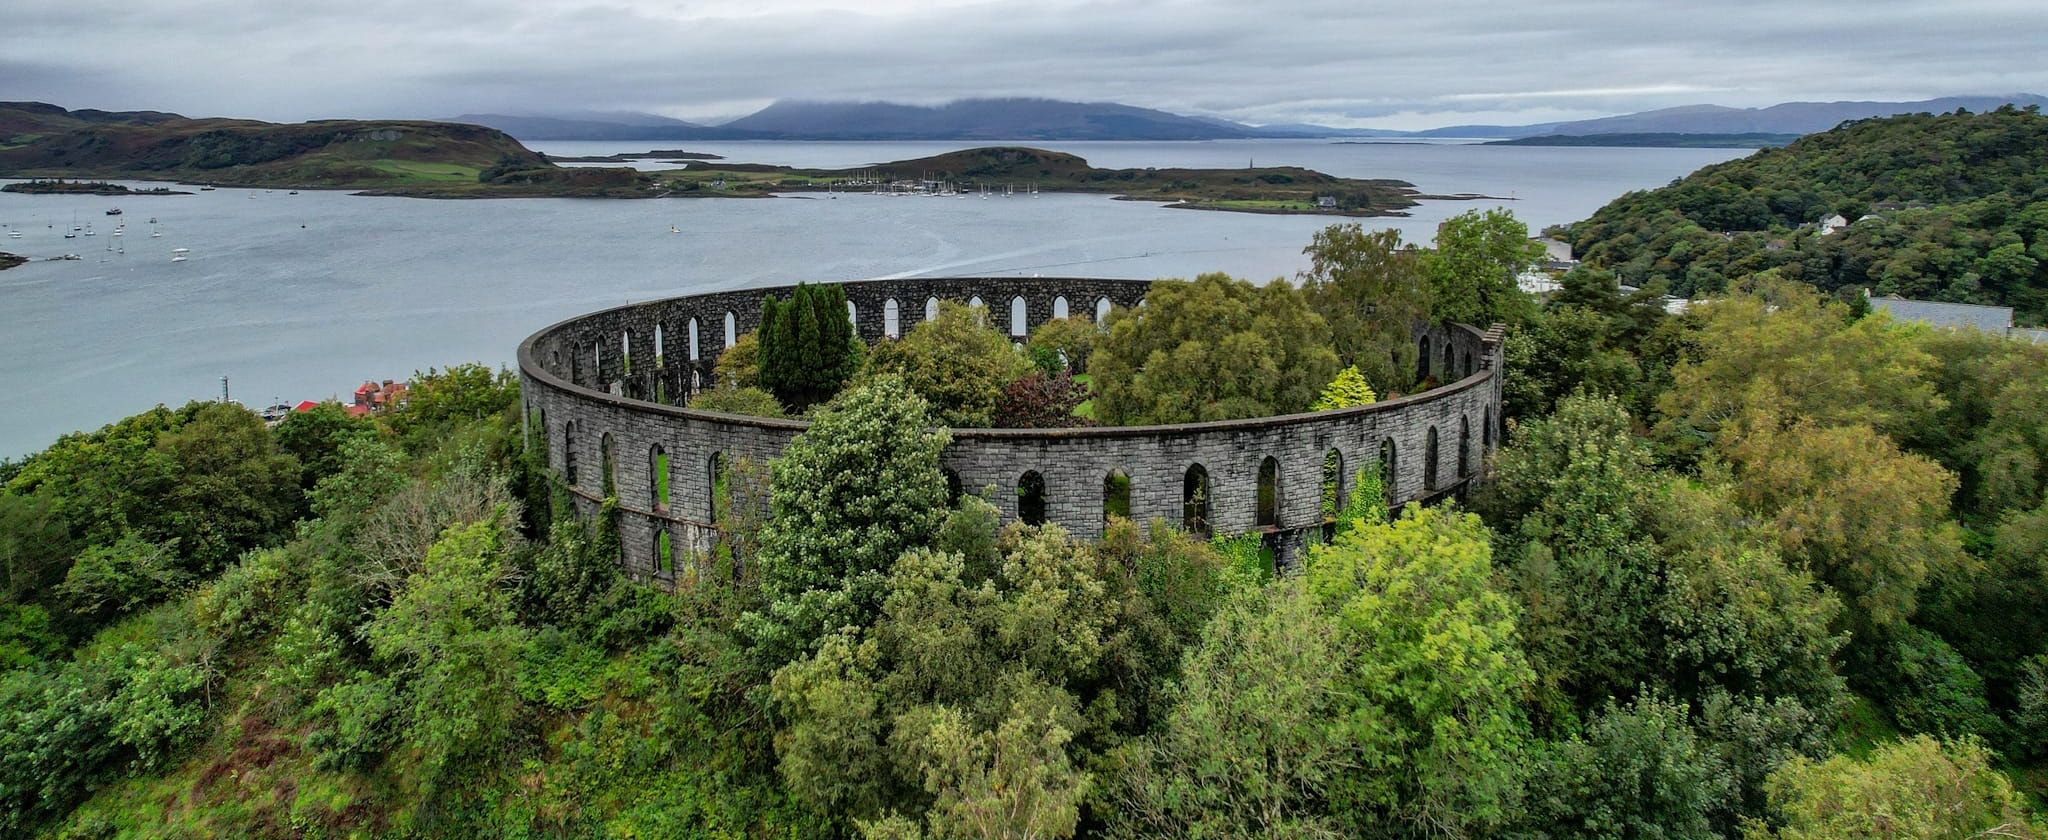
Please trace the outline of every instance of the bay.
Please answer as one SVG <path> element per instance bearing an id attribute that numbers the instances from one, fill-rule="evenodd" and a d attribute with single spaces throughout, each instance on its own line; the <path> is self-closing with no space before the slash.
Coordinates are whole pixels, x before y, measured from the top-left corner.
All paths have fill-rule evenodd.
<path id="1" fill-rule="evenodd" d="M 796 282 L 949 275 L 1083 275 L 1153 278 L 1221 271 L 1261 281 L 1305 268 L 1301 247 L 1332 218 L 1175 210 L 1099 196 L 1043 194 L 1008 198 L 890 198 L 871 196 L 640 200 L 526 199 L 450 201 L 357 196 L 341 192 L 222 189 L 185 196 L 107 197 L 0 194 L 0 230 L 22 230 L 22 238 L 0 238 L 0 248 L 37 261 L 0 273 L 0 458 L 42 449 L 67 431 L 93 428 L 156 404 L 216 398 L 227 375 L 235 398 L 251 406 L 344 396 L 365 379 L 406 378 L 416 370 L 468 361 L 509 366 L 519 340 L 542 326 L 593 309 L 672 295 Z M 1515 201 L 1427 201 L 1406 218 L 1360 220 L 1426 242 L 1440 220 L 1475 207 L 1506 206 L 1535 227 L 1580 219 L 1623 191 L 1661 185 L 1702 165 L 1746 154 L 1741 150 L 1595 149 L 1247 141 L 1202 143 L 1037 143 L 1111 166 L 1303 165 L 1340 175 L 1407 179 L 1428 193 L 1483 192 Z M 855 166 L 952 150 L 968 144 L 864 143 L 540 144 L 558 154 L 605 154 L 674 145 L 742 161 L 814 166 Z M 91 223 L 96 236 L 63 239 L 68 228 Z M 173 248 L 188 248 L 187 261 L 171 262 Z"/>

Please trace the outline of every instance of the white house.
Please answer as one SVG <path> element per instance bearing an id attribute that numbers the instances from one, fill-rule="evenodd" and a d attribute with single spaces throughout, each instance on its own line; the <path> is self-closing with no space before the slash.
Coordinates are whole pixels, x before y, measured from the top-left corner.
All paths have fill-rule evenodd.
<path id="1" fill-rule="evenodd" d="M 1824 236 L 1830 235 L 1849 226 L 1849 221 L 1843 216 L 1839 214 L 1833 214 L 1821 220 L 1819 233 Z"/>

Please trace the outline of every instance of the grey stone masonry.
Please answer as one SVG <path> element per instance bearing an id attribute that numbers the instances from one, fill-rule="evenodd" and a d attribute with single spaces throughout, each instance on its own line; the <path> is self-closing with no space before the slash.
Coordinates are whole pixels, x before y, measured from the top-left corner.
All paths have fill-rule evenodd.
<path id="1" fill-rule="evenodd" d="M 1046 429 L 956 429 L 941 462 L 966 492 L 987 492 L 1006 518 L 1019 518 L 1025 474 L 1037 472 L 1046 519 L 1083 538 L 1103 532 L 1106 479 L 1116 470 L 1129 477 L 1131 518 L 1182 523 L 1189 510 L 1190 471 L 1206 475 L 1206 525 L 1214 533 L 1264 532 L 1285 564 L 1295 560 L 1305 536 L 1325 524 L 1321 501 L 1326 459 L 1335 452 L 1340 486 L 1347 497 L 1356 472 L 1391 457 L 1390 505 L 1453 494 L 1481 474 L 1485 458 L 1501 439 L 1501 330 L 1442 323 L 1417 330 L 1428 374 L 1445 384 L 1417 394 L 1354 408 L 1266 418 L 1159 426 Z M 754 329 L 763 297 L 788 295 L 792 286 L 672 298 L 596 312 L 547 327 L 519 346 L 529 445 L 546 446 L 548 461 L 586 512 L 594 512 L 609 490 L 618 499 L 624 567 L 638 579 L 669 579 L 700 571 L 715 542 L 713 500 L 716 465 L 744 459 L 764 465 L 808 426 L 806 422 L 730 415 L 681 407 L 691 393 L 710 384 L 712 366 L 728 339 Z M 909 331 L 936 300 L 983 301 L 992 326 L 1020 338 L 1060 313 L 1092 318 L 1107 308 L 1141 305 L 1149 281 L 1075 278 L 937 278 L 843 283 L 858 333 L 871 343 Z M 673 573 L 656 556 L 663 532 L 668 533 Z M 665 501 L 654 471 L 665 455 L 668 473 Z"/>

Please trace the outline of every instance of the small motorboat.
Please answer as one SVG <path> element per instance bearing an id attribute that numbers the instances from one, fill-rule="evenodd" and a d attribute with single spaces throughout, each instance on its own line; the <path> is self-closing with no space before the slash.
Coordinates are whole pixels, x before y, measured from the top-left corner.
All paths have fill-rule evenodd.
<path id="1" fill-rule="evenodd" d="M 115 216 L 122 215 L 123 211 L 119 208 L 110 208 L 105 211 L 105 215 L 110 216 Z"/>
<path id="2" fill-rule="evenodd" d="M 189 248 L 180 247 L 172 249 L 171 253 L 175 255 L 186 254 L 190 252 Z"/>
<path id="3" fill-rule="evenodd" d="M 171 258 L 170 262 L 174 263 L 183 262 L 188 260 L 187 256 L 179 255 Z"/>

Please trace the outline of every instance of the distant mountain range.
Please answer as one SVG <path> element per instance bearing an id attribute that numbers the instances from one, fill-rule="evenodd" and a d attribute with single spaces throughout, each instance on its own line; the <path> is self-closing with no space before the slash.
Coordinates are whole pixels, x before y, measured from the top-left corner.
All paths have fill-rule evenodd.
<path id="1" fill-rule="evenodd" d="M 532 115 L 466 114 L 446 120 L 490 126 L 522 140 L 596 140 L 641 141 L 766 139 L 793 140 L 1191 140 L 1310 137 L 1510 139 L 1553 135 L 1750 134 L 1797 135 L 1829 130 L 1844 121 L 1905 113 L 1991 110 L 2003 104 L 2048 106 L 2048 98 L 2030 93 L 1998 96 L 1957 96 L 1910 102 L 1789 102 L 1762 108 L 1691 105 L 1605 118 L 1526 125 L 1461 125 L 1418 131 L 1336 128 L 1310 124 L 1253 125 L 1112 103 L 1083 103 L 1044 99 L 967 99 L 933 107 L 880 102 L 777 102 L 753 114 L 718 125 L 703 125 L 649 114 L 585 112 Z"/>

